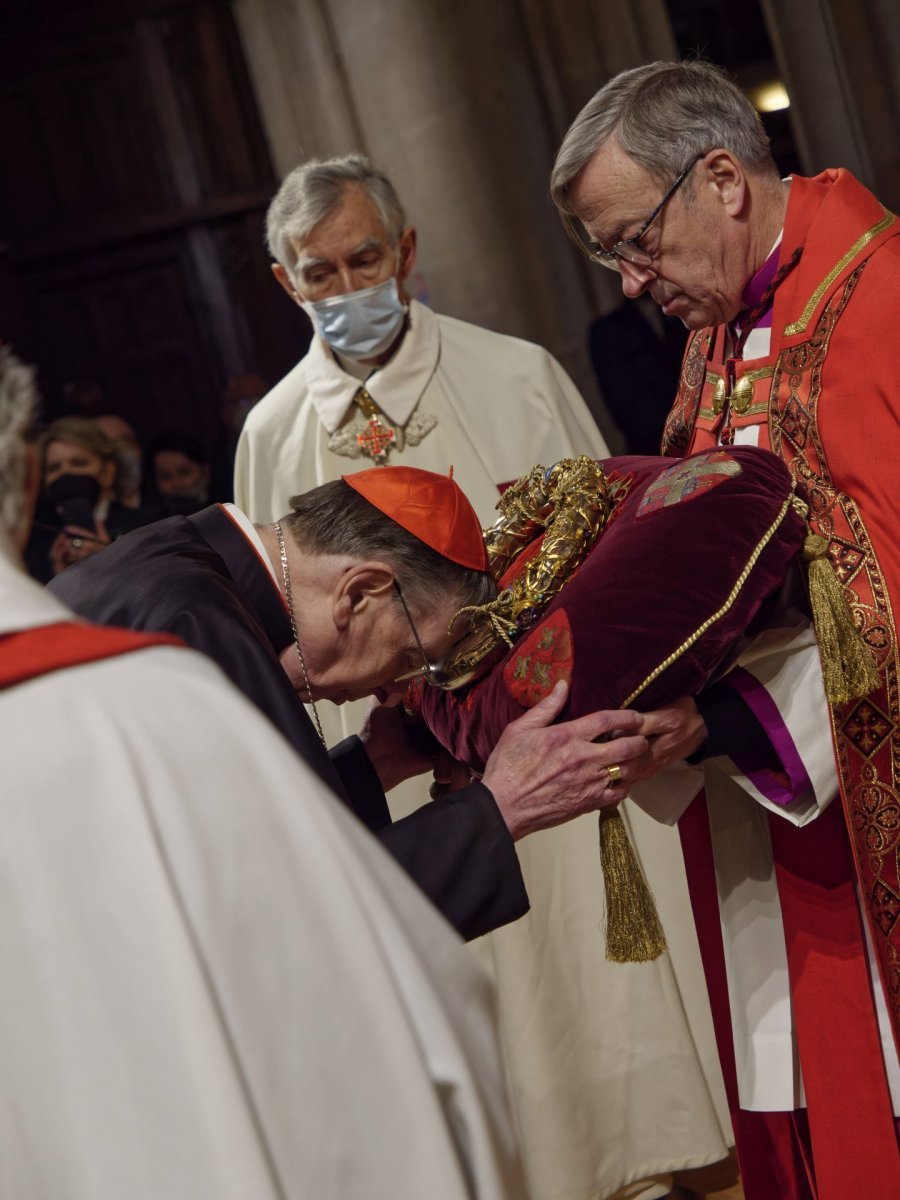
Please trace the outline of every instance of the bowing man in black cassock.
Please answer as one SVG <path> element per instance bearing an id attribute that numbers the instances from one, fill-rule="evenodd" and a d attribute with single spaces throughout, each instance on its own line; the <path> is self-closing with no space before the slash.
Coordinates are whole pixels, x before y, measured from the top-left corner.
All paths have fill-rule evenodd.
<path id="1" fill-rule="evenodd" d="M 385 701 L 402 693 L 411 674 L 424 674 L 452 648 L 449 621 L 458 608 L 485 600 L 493 587 L 478 518 L 451 478 L 404 467 L 385 467 L 350 475 L 294 498 L 290 515 L 273 525 L 256 527 L 233 505 L 214 505 L 190 517 L 173 517 L 132 533 L 53 580 L 49 588 L 78 613 L 96 623 L 174 634 L 212 658 L 376 836 L 464 938 L 472 938 L 524 915 L 529 905 L 513 841 L 524 835 L 625 796 L 629 763 L 645 752 L 645 738 L 626 735 L 639 721 L 634 713 L 603 713 L 551 729 L 547 727 L 564 703 L 564 693 L 553 696 L 513 725 L 488 764 L 483 779 L 433 801 L 392 825 L 383 789 L 427 767 L 420 753 L 398 750 L 397 736 L 363 742 L 354 735 L 327 752 L 301 700 L 352 700 L 373 692 Z M 623 767 L 623 780 L 610 787 L 608 763 Z M 613 728 L 625 735 L 600 745 L 592 740 Z"/>

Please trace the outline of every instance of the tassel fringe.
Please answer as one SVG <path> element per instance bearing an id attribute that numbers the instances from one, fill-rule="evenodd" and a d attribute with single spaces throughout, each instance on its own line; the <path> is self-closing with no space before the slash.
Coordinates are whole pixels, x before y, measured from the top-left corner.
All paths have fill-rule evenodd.
<path id="1" fill-rule="evenodd" d="M 851 610 L 841 585 L 834 572 L 828 553 L 828 540 L 810 532 L 804 543 L 803 556 L 807 566 L 810 601 L 822 665 L 826 696 L 832 704 L 842 704 L 865 695 L 879 687 L 879 676 L 870 652 L 854 624 Z"/>
<path id="2" fill-rule="evenodd" d="M 666 948 L 666 939 L 653 896 L 638 862 L 617 806 L 609 806 L 600 809 L 600 849 L 605 891 L 605 915 L 606 959 L 613 962 L 647 962 L 657 959 Z"/>

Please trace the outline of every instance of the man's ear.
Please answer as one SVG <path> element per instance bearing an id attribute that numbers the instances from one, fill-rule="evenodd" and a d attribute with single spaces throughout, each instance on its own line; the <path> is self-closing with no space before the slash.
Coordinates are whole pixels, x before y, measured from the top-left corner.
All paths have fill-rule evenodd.
<path id="1" fill-rule="evenodd" d="M 398 282 L 402 284 L 410 275 L 416 262 L 417 244 L 417 233 L 415 227 L 406 227 L 401 234 L 398 245 L 399 255 L 399 265 L 397 275 Z"/>
<path id="2" fill-rule="evenodd" d="M 272 273 L 280 285 L 296 304 L 301 304 L 302 300 L 298 292 L 285 267 L 279 263 L 273 263 L 271 266 Z"/>
<path id="3" fill-rule="evenodd" d="M 341 574 L 336 585 L 334 595 L 334 619 L 338 628 L 345 629 L 353 617 L 369 613 L 377 606 L 393 600 L 394 592 L 394 571 L 388 564 L 377 561 L 355 562 Z"/>
<path id="4" fill-rule="evenodd" d="M 707 185 L 711 188 L 717 200 L 723 207 L 726 214 L 735 219 L 743 214 L 749 198 L 745 169 L 739 160 L 726 150 L 720 148 L 707 152 L 702 161 L 702 166 L 706 174 Z"/>

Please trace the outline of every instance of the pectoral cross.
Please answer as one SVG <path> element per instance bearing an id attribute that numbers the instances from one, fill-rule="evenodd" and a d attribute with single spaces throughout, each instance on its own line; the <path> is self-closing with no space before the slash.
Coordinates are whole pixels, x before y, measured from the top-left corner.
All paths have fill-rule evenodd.
<path id="1" fill-rule="evenodd" d="M 391 448 L 397 447 L 397 432 L 381 420 L 381 410 L 365 388 L 361 386 L 354 397 L 354 403 L 368 419 L 363 430 L 356 435 L 356 441 L 360 451 L 364 455 L 371 458 L 376 465 L 386 465 Z"/>
<path id="2" fill-rule="evenodd" d="M 377 414 L 372 414 L 369 418 L 363 431 L 357 434 L 356 441 L 362 453 L 371 458 L 376 465 L 385 465 L 390 451 L 396 440 L 396 435 L 394 430 L 385 426 Z"/>

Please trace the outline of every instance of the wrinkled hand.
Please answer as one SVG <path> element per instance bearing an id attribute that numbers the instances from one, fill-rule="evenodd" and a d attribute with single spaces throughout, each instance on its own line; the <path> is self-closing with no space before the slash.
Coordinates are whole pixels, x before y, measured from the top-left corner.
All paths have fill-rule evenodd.
<path id="1" fill-rule="evenodd" d="M 110 543 L 110 538 L 102 521 L 98 521 L 96 530 L 89 530 L 75 526 L 67 526 L 55 538 L 50 549 L 50 558 L 54 575 L 77 562 L 96 553 Z"/>
<path id="2" fill-rule="evenodd" d="M 506 728 L 488 761 L 482 780 L 492 793 L 514 840 L 624 799 L 636 766 L 648 752 L 647 738 L 637 733 L 643 719 L 639 713 L 628 710 L 598 712 L 556 725 L 551 724 L 566 702 L 567 686 L 561 681 L 545 699 Z M 608 768 L 614 765 L 621 767 L 621 781 L 611 784 Z M 612 741 L 596 743 L 594 739 L 614 732 Z"/>
<path id="3" fill-rule="evenodd" d="M 632 777 L 633 781 L 648 779 L 665 767 L 681 761 L 694 753 L 703 745 L 707 735 L 706 726 L 693 697 L 684 697 L 669 706 L 642 714 L 639 730 L 648 740 L 648 752 Z"/>
<path id="4" fill-rule="evenodd" d="M 382 702 L 373 698 L 359 734 L 385 793 L 407 779 L 434 770 L 438 757 L 437 746 L 434 753 L 426 753 L 411 739 L 409 723 L 404 716 L 399 695 Z"/>

